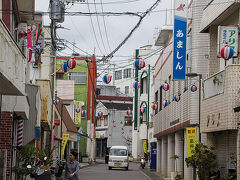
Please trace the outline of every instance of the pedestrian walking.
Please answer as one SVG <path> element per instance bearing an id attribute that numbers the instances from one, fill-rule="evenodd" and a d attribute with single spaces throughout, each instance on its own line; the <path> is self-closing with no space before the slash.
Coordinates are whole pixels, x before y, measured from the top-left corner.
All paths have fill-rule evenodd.
<path id="1" fill-rule="evenodd" d="M 79 180 L 78 173 L 78 172 L 80 168 L 79 166 L 80 166 L 78 161 L 76 159 L 78 154 L 76 153 L 78 152 L 72 151 L 69 156 L 69 160 L 66 164 L 65 176 L 65 180 Z"/>

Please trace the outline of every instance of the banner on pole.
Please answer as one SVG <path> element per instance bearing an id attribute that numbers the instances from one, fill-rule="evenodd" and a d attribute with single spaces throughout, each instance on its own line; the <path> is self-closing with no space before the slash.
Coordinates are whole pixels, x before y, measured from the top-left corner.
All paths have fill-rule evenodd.
<path id="1" fill-rule="evenodd" d="M 195 128 L 186 128 L 187 144 L 187 153 L 188 157 L 191 157 L 193 154 L 193 152 L 195 148 L 197 141 L 197 129 Z"/>
<path id="2" fill-rule="evenodd" d="M 75 124 L 80 125 L 81 125 L 81 113 L 79 113 L 75 112 Z M 80 101 L 76 101 L 75 108 L 75 109 L 80 108 L 81 110 L 82 106 L 82 102 Z"/>
<path id="3" fill-rule="evenodd" d="M 174 19 L 174 38 L 173 57 L 173 80 L 185 80 L 186 59 L 186 55 L 187 31 L 187 15 L 188 7 L 187 9 L 188 0 L 175 0 L 174 3 L 175 10 L 173 11 L 175 12 Z"/>
<path id="4" fill-rule="evenodd" d="M 62 141 L 62 145 L 61 154 L 64 155 L 64 153 L 67 142 L 69 138 L 69 134 L 63 134 Z"/>

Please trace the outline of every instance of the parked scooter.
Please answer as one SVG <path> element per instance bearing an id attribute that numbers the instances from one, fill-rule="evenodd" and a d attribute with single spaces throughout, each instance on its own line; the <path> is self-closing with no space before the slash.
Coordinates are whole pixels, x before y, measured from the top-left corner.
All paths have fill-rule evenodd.
<path id="1" fill-rule="evenodd" d="M 141 159 L 141 164 L 140 165 L 142 168 L 143 170 L 145 167 L 145 158 L 143 156 Z"/>

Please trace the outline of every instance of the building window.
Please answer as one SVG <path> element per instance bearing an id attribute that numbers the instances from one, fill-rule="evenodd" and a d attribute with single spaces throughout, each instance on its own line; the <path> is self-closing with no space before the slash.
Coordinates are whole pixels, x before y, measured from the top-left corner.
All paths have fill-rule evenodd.
<path id="1" fill-rule="evenodd" d="M 97 88 L 97 96 L 101 95 L 101 89 L 99 88 Z"/>
<path id="2" fill-rule="evenodd" d="M 159 105 L 159 111 L 163 110 L 162 109 L 163 93 L 163 91 L 161 86 L 160 85 L 160 89 L 159 93 L 160 91 L 159 102 L 160 100 Z"/>
<path id="3" fill-rule="evenodd" d="M 116 88 L 116 91 L 119 95 L 120 91 L 120 88 Z"/>
<path id="4" fill-rule="evenodd" d="M 155 92 L 155 102 L 157 105 L 158 107 L 158 92 L 159 91 Z M 156 108 L 155 112 L 155 116 L 158 112 L 158 108 Z M 161 105 L 161 100 L 160 103 Z"/>
<path id="5" fill-rule="evenodd" d="M 129 94 L 129 86 L 125 86 L 125 94 Z"/>
<path id="6" fill-rule="evenodd" d="M 104 126 L 108 126 L 108 116 L 105 116 L 104 119 Z"/>
<path id="7" fill-rule="evenodd" d="M 86 114 L 82 114 L 81 112 L 81 117 L 84 118 L 86 117 Z M 87 108 L 84 106 L 82 106 L 81 109 L 84 110 Z"/>
<path id="8" fill-rule="evenodd" d="M 86 74 L 86 72 L 69 72 L 68 79 L 70 80 L 74 80 L 75 84 L 86 84 L 87 79 Z"/>
<path id="9" fill-rule="evenodd" d="M 59 80 L 64 80 L 64 73 L 56 73 L 56 79 Z"/>
<path id="10" fill-rule="evenodd" d="M 124 69 L 123 79 L 124 78 L 130 78 L 131 76 L 131 69 L 129 67 L 128 69 Z"/>
<path id="11" fill-rule="evenodd" d="M 97 118 L 97 127 L 100 127 L 101 125 L 101 118 L 97 117 L 96 120 Z"/>
<path id="12" fill-rule="evenodd" d="M 116 71 L 115 74 L 115 80 L 119 80 L 122 79 L 122 70 L 118 70 L 120 71 Z"/>
<path id="13" fill-rule="evenodd" d="M 124 125 L 127 126 L 132 126 L 132 117 L 130 116 L 125 116 L 124 119 Z"/>

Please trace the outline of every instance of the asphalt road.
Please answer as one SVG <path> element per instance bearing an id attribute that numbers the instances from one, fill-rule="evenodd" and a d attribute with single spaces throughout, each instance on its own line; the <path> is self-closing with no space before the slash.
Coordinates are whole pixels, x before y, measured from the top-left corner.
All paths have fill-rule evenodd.
<path id="1" fill-rule="evenodd" d="M 98 164 L 94 166 L 87 167 L 82 169 L 80 169 L 79 174 L 80 180 L 123 180 L 152 180 L 155 178 L 151 178 L 139 169 L 139 164 L 134 163 L 130 163 L 128 171 L 124 169 L 116 169 L 108 170 L 108 168 L 107 164 Z"/>

